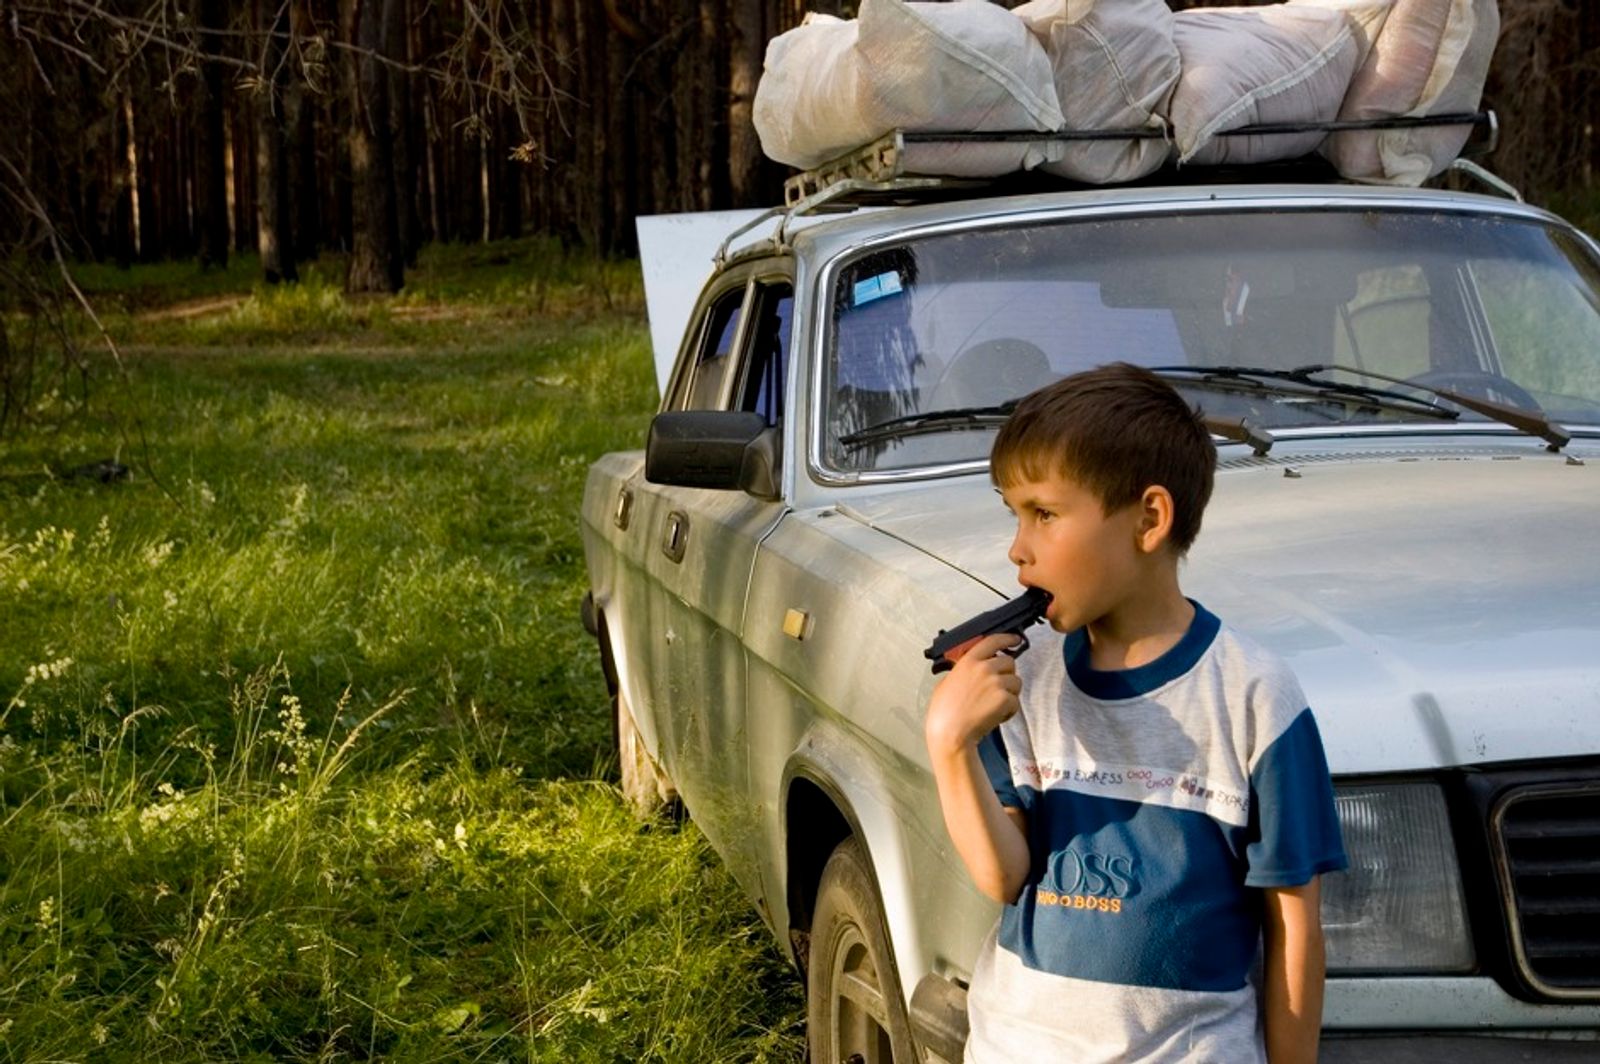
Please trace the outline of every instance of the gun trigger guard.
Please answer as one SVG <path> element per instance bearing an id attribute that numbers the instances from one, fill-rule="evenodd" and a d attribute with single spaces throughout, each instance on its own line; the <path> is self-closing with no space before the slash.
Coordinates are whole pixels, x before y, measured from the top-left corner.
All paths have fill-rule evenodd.
<path id="1" fill-rule="evenodd" d="M 1001 652 L 1014 659 L 1019 657 L 1030 648 L 1030 644 L 1026 636 L 1022 632 L 1016 633 L 1022 641 L 1015 646 L 1003 649 Z"/>

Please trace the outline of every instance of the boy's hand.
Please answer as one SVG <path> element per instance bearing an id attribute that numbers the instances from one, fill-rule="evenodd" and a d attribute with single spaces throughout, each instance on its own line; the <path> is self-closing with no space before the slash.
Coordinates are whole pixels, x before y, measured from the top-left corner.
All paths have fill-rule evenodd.
<path id="1" fill-rule="evenodd" d="M 979 890 L 998 903 L 1014 903 L 1032 866 L 1023 812 L 1002 807 L 981 763 L 976 744 L 1000 723 L 1018 712 L 1021 686 L 1014 660 L 1000 651 L 1021 644 L 1020 636 L 1002 633 L 985 637 L 968 650 L 933 689 L 925 726 L 930 762 L 949 835 Z"/>
<path id="2" fill-rule="evenodd" d="M 936 686 L 930 701 L 925 725 L 927 746 L 934 756 L 951 756 L 977 744 L 987 733 L 1019 711 L 1021 686 L 1014 659 L 1001 652 L 1022 643 L 1021 637 L 1010 634 L 996 634 L 984 638 L 963 654 L 950 671 Z"/>

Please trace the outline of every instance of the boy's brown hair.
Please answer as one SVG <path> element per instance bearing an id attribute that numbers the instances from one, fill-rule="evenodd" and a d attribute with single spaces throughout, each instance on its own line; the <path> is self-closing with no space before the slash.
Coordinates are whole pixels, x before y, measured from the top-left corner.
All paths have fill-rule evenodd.
<path id="1" fill-rule="evenodd" d="M 1138 501 L 1147 487 L 1160 485 L 1173 495 L 1174 513 L 1169 542 L 1179 556 L 1186 552 L 1199 531 L 1203 512 L 1212 492 L 1216 451 L 1200 414 L 1169 385 L 1149 371 L 1127 363 L 1114 363 L 1063 378 L 1024 397 L 998 434 L 991 453 L 991 476 L 998 485 L 1063 475 L 1097 496 L 1107 514 Z"/>

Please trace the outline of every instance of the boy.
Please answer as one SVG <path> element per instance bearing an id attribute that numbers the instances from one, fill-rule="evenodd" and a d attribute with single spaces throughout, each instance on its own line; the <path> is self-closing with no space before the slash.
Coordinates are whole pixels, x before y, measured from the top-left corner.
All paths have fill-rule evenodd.
<path id="1" fill-rule="evenodd" d="M 1324 981 L 1317 877 L 1346 865 L 1321 740 L 1302 693 L 1284 665 L 1181 593 L 1177 565 L 1196 535 L 1212 486 L 1215 452 L 1202 420 L 1174 390 L 1146 370 L 1120 363 L 1068 377 L 1025 398 L 995 439 L 991 473 L 1018 526 L 1009 554 L 1022 583 L 1052 593 L 1046 618 L 1055 633 L 1016 661 L 1005 653 L 1016 637 L 990 636 L 964 655 L 933 693 L 925 735 L 947 828 L 978 888 L 1007 907 L 980 952 L 969 993 L 968 1062 L 1298 1062 L 1316 1060 Z"/>

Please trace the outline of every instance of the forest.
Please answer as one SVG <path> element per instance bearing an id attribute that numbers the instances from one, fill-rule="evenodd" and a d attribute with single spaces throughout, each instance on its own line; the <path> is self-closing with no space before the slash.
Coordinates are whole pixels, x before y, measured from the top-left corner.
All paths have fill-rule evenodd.
<path id="1" fill-rule="evenodd" d="M 798 23 L 808 7 L 799 0 L 274 0 L 4 0 L 0 10 L 0 121 L 15 132 L 0 145 L 0 238 L 11 248 L 35 246 L 52 227 L 68 258 L 118 262 L 193 259 L 206 266 L 224 265 L 231 251 L 259 251 L 266 280 L 292 280 L 297 266 L 324 249 L 350 252 L 348 291 L 397 291 L 419 248 L 430 242 L 476 242 L 541 232 L 606 255 L 629 253 L 637 214 L 715 209 L 775 202 L 786 171 L 762 157 L 750 116 L 767 40 Z M 1593 130 L 1600 115 L 1600 7 L 1568 0 L 1509 0 L 1485 104 L 1500 114 L 1501 144 L 1485 163 L 1537 201 L 1589 186 L 1598 151 Z M 852 15 L 854 0 L 820 0 L 810 8 Z M 1174 7 L 1217 5 L 1171 0 Z"/>
<path id="2" fill-rule="evenodd" d="M 69 263 L 191 262 L 210 272 L 247 253 L 264 283 L 291 282 L 322 253 L 337 255 L 345 293 L 398 293 L 424 247 L 546 235 L 562 246 L 609 257 L 632 255 L 638 215 L 778 203 L 787 169 L 763 157 L 751 115 L 767 42 L 805 17 L 804 0 L 242 0 L 0 0 L 0 122 L 13 133 L 0 141 L 0 304 L 22 313 L 27 329 L 0 321 L 0 432 L 16 422 L 31 395 L 85 374 L 64 315 L 92 309 L 72 283 Z M 1600 6 L 1564 0 L 1507 0 L 1484 104 L 1499 116 L 1498 147 L 1480 160 L 1535 201 L 1563 208 L 1587 225 L 1600 109 Z M 858 0 L 820 0 L 809 8 L 850 17 Z M 1167 0 L 1173 7 L 1220 6 L 1212 0 Z"/>

